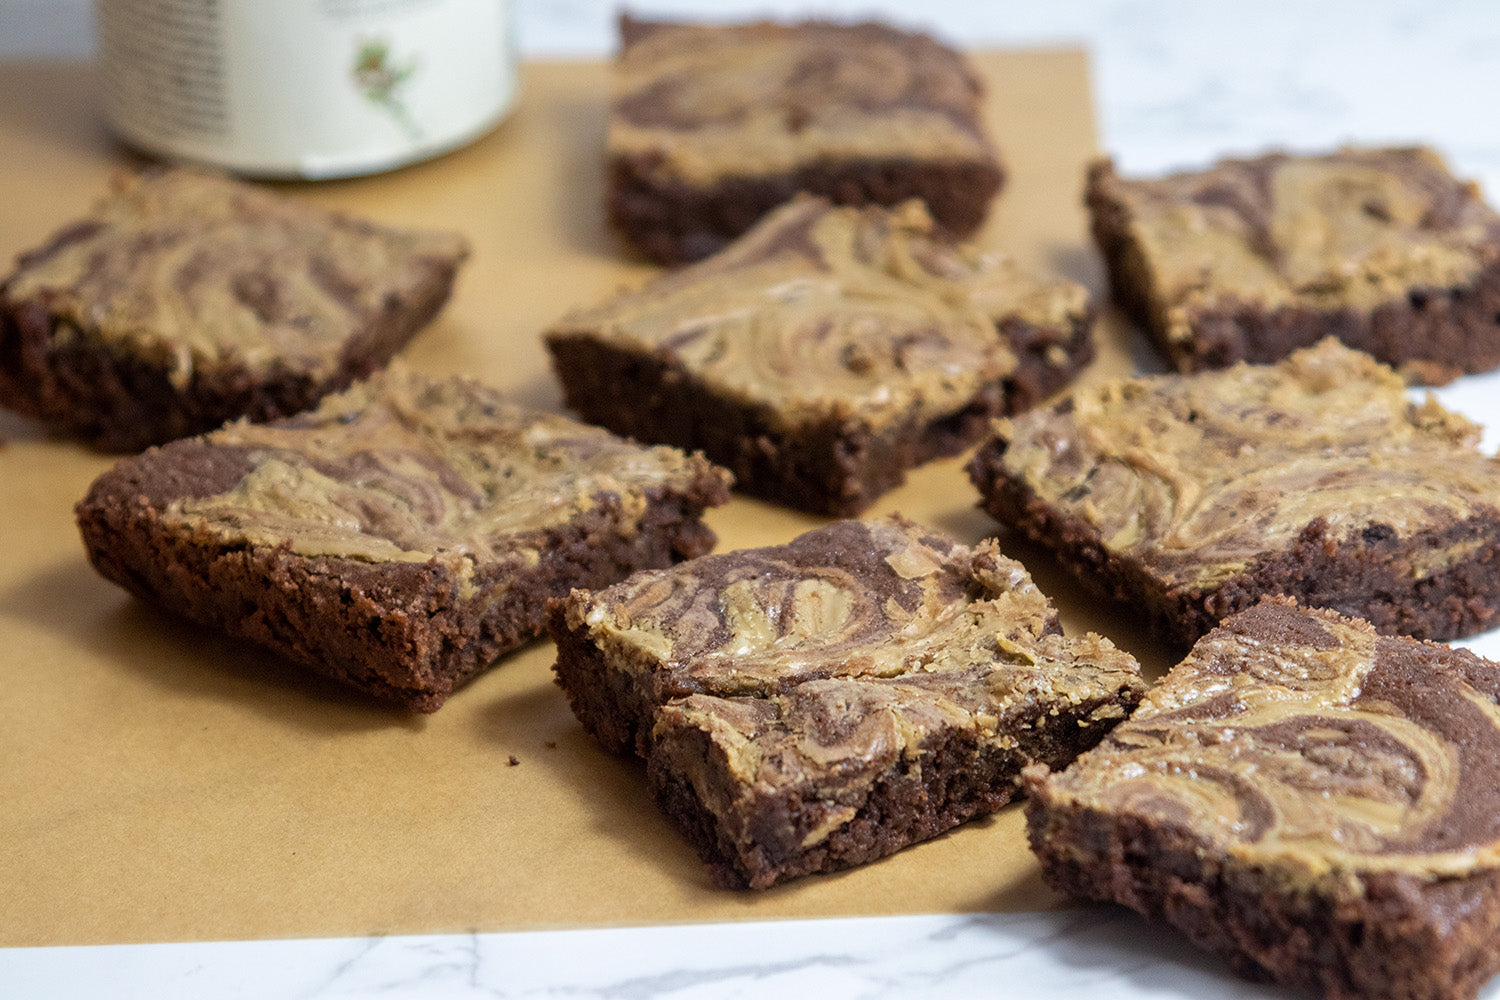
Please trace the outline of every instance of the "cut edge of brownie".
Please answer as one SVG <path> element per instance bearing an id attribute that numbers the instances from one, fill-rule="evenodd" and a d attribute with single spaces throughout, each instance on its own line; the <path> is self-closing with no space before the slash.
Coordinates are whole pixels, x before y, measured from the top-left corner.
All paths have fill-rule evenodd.
<path id="1" fill-rule="evenodd" d="M 794 434 L 780 429 L 770 408 L 727 401 L 682 365 L 659 356 L 627 351 L 579 333 L 556 331 L 545 338 L 567 405 L 587 421 L 636 439 L 701 451 L 734 474 L 736 489 L 779 503 L 830 516 L 852 516 L 866 510 L 878 497 L 903 483 L 909 470 L 936 458 L 958 454 L 985 434 L 992 418 L 1032 408 L 1065 386 L 1093 357 L 1095 308 L 1091 302 L 1083 314 L 1073 320 L 1061 342 L 1039 326 L 1011 317 L 997 323 L 997 333 L 1011 345 L 1019 359 L 1016 369 L 1004 378 L 985 384 L 963 407 L 929 421 L 911 417 L 879 432 L 855 417 L 833 418 L 808 425 Z M 1054 363 L 1058 347 L 1067 358 L 1064 365 Z"/>
<path id="2" fill-rule="evenodd" d="M 578 588 L 572 594 L 549 601 L 547 609 L 547 629 L 556 647 L 556 658 L 553 669 L 555 683 L 562 689 L 572 711 L 586 732 L 608 751 L 617 755 L 632 753 L 646 759 L 650 748 L 651 726 L 646 724 L 659 701 L 642 689 L 631 672 L 612 669 L 603 650 L 589 639 L 587 627 L 569 621 L 569 608 L 576 606 L 587 588 Z"/>
<path id="3" fill-rule="evenodd" d="M 1126 715 L 1134 706 L 1130 691 L 1119 690 L 1067 705 L 1032 704 L 1032 717 L 1002 720 L 1001 727 L 1026 730 L 1032 744 L 1025 749 L 984 744 L 970 730 L 950 726 L 928 736 L 915 758 L 899 757 L 873 784 L 854 814 L 826 836 L 806 844 L 822 820 L 822 810 L 806 806 L 806 794 L 817 788 L 798 784 L 763 799 L 759 808 L 736 818 L 748 829 L 744 846 L 726 834 L 724 821 L 703 804 L 709 791 L 684 775 L 729 769 L 726 753 L 702 728 L 681 722 L 674 714 L 680 701 L 667 704 L 658 714 L 646 771 L 655 801 L 686 835 L 718 884 L 728 888 L 764 889 L 794 877 L 843 870 L 877 860 L 940 835 L 972 819 L 999 810 L 1019 795 L 1021 770 L 1029 763 L 1051 769 L 1061 767 L 1097 744 L 1120 718 L 1100 719 L 1094 714 L 1109 706 L 1120 706 Z M 769 825 L 789 834 L 773 838 L 748 836 Z M 789 841 L 796 845 L 780 849 L 771 841 Z"/>
<path id="4" fill-rule="evenodd" d="M 1171 587 L 1134 558 L 1108 550 L 1097 528 L 1082 518 L 1061 514 L 1003 466 L 1006 441 L 998 436 L 980 447 L 967 466 L 970 478 L 982 496 L 979 506 L 1003 526 L 1017 530 L 1050 550 L 1059 563 L 1093 593 L 1144 614 L 1154 635 L 1182 651 L 1232 613 L 1248 609 L 1266 595 L 1280 595 L 1370 621 L 1382 633 L 1434 640 L 1450 640 L 1474 634 L 1500 623 L 1500 510 L 1400 539 L 1388 525 L 1369 524 L 1336 538 L 1322 517 L 1305 525 L 1288 548 L 1208 588 Z M 1470 541 L 1483 536 L 1490 540 L 1442 571 L 1417 579 L 1402 570 L 1412 554 Z"/>
<path id="5" fill-rule="evenodd" d="M 1048 802 L 1045 771 L 1026 770 L 1028 839 L 1050 887 L 1072 896 L 1123 904 L 1151 919 L 1173 925 L 1199 947 L 1221 956 L 1239 975 L 1296 986 L 1338 1000 L 1380 996 L 1413 1000 L 1454 1000 L 1471 997 L 1500 967 L 1500 953 L 1491 944 L 1500 930 L 1500 872 L 1491 871 L 1469 877 L 1424 879 L 1407 873 L 1373 873 L 1360 877 L 1360 894 L 1339 897 L 1282 889 L 1260 869 L 1224 865 L 1202 838 L 1178 824 L 1149 822 L 1135 815 L 1111 816 L 1079 803 Z"/>
<path id="6" fill-rule="evenodd" d="M 1344 307 L 1325 311 L 1301 304 L 1273 307 L 1225 295 L 1218 305 L 1198 307 L 1187 319 L 1194 336 L 1183 341 L 1169 337 L 1166 313 L 1151 280 L 1151 271 L 1131 233 L 1131 213 L 1107 189 L 1118 177 L 1110 160 L 1101 160 L 1089 167 L 1085 201 L 1091 216 L 1091 229 L 1105 262 L 1112 296 L 1133 323 L 1144 330 L 1177 371 L 1188 373 L 1228 367 L 1237 362 L 1270 363 L 1330 336 L 1401 370 L 1411 383 L 1441 385 L 1463 374 L 1485 372 L 1500 366 L 1500 241 L 1491 260 L 1481 266 L 1472 282 L 1451 287 L 1411 286 L 1404 295 L 1365 311 Z"/>
<path id="7" fill-rule="evenodd" d="M 627 240 L 652 261 L 671 266 L 695 262 L 718 252 L 775 208 L 801 192 L 823 196 L 836 203 L 849 206 L 896 205 L 910 198 L 922 199 L 939 228 L 956 240 L 976 233 L 988 215 L 990 203 L 1005 183 L 1005 171 L 997 156 L 991 163 L 904 159 L 817 163 L 791 173 L 762 177 L 729 177 L 710 187 L 698 187 L 676 180 L 658 180 L 653 159 L 644 155 L 614 156 L 610 165 L 607 208 L 610 220 Z"/>
<path id="8" fill-rule="evenodd" d="M 255 546 L 227 543 L 200 529 L 182 530 L 162 521 L 169 489 L 181 481 L 108 473 L 98 479 L 74 511 L 90 562 L 100 574 L 140 598 L 193 621 L 254 642 L 319 673 L 414 712 L 435 712 L 456 688 L 489 667 L 494 659 L 544 633 L 547 601 L 577 586 L 603 586 L 639 569 L 660 567 L 711 551 L 717 537 L 699 518 L 706 507 L 728 501 L 727 488 L 717 474 L 701 474 L 683 490 L 660 486 L 649 490 L 638 530 L 628 536 L 618 531 L 618 496 L 596 495 L 596 504 L 572 522 L 516 537 L 538 547 L 539 563 L 522 571 L 509 564 L 480 569 L 469 583 L 475 596 L 458 600 L 461 583 L 453 571 L 436 560 L 420 563 L 374 563 L 342 557 L 297 555 L 287 546 Z M 155 465 L 196 441 L 186 441 L 145 453 L 139 461 Z M 239 462 L 210 474 L 227 490 L 245 469 Z M 199 490 L 212 492 L 209 480 Z"/>

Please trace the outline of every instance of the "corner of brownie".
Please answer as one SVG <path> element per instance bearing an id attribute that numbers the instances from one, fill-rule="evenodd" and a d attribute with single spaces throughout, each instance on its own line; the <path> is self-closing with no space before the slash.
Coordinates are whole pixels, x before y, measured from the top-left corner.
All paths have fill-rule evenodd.
<path id="1" fill-rule="evenodd" d="M 88 556 L 99 573 L 142 599 L 205 625 L 258 643 L 304 666 L 413 711 L 434 712 L 457 686 L 490 666 L 496 657 L 543 632 L 546 601 L 575 587 L 603 586 L 638 570 L 709 552 L 716 538 L 699 518 L 706 507 L 727 501 L 727 474 L 700 457 L 663 447 L 645 448 L 564 417 L 516 408 L 476 381 L 427 379 L 398 366 L 326 399 L 315 410 L 264 425 L 238 421 L 205 436 L 180 440 L 121 461 L 95 481 L 76 513 Z"/>
<path id="2" fill-rule="evenodd" d="M 239 416 L 262 422 L 303 411 L 325 396 L 377 371 L 437 313 L 450 294 L 456 271 L 469 252 L 459 234 L 394 228 L 316 208 L 265 188 L 193 168 L 154 168 L 117 178 L 113 190 L 91 213 L 18 259 L 14 272 L 0 281 L 0 404 L 68 432 L 105 451 L 124 452 L 207 431 Z"/>
<path id="3" fill-rule="evenodd" d="M 1384 364 L 1329 339 L 1273 365 L 1240 364 L 1222 371 L 1128 379 L 1082 388 L 1054 405 L 997 423 L 997 436 L 978 450 L 968 467 L 985 511 L 1047 546 L 1086 585 L 1143 613 L 1160 636 L 1184 648 L 1224 617 L 1274 593 L 1369 620 L 1383 632 L 1435 639 L 1457 639 L 1500 623 L 1500 461 L 1480 451 L 1478 426 L 1428 400 L 1409 401 L 1400 377 Z"/>
<path id="4" fill-rule="evenodd" d="M 956 245 L 938 235 L 921 203 L 907 202 L 894 209 L 843 207 L 805 196 L 779 208 L 721 253 L 591 308 L 575 310 L 547 330 L 546 341 L 568 405 L 585 419 L 638 439 L 701 450 L 734 473 L 739 488 L 780 503 L 836 517 L 857 514 L 903 480 L 909 467 L 961 450 L 984 433 L 991 417 L 1033 406 L 1070 381 L 1093 356 L 1094 308 L 1085 289 L 1069 281 L 1030 276 L 1011 259 Z"/>
<path id="5" fill-rule="evenodd" d="M 602 591 L 577 591 L 553 605 L 550 628 L 558 646 L 557 678 L 584 727 L 610 750 L 643 755 L 654 796 L 723 883 L 760 889 L 803 874 L 838 870 L 875 860 L 1007 804 L 1028 764 L 1060 768 L 1129 713 L 1145 689 L 1135 660 L 1097 635 L 1065 638 L 1052 607 L 1019 564 L 1002 556 L 993 541 L 971 548 L 898 517 L 868 522 L 842 521 L 809 532 L 785 545 L 702 557 L 668 570 L 642 572 Z"/>
<path id="6" fill-rule="evenodd" d="M 1206 169 L 1151 179 L 1122 178 L 1106 160 L 1089 171 L 1086 197 L 1095 236 L 1107 263 L 1114 296 L 1181 372 L 1223 367 L 1238 361 L 1272 362 L 1330 335 L 1403 370 L 1415 381 L 1441 383 L 1465 372 L 1485 371 L 1500 365 L 1500 217 L 1483 200 L 1476 185 L 1456 179 L 1438 154 L 1426 148 L 1344 149 L 1324 155 L 1294 155 L 1278 152 L 1248 159 L 1225 159 Z"/>
<path id="7" fill-rule="evenodd" d="M 1071 894 L 1125 905 L 1177 929 L 1248 977 L 1275 981 L 1333 1000 L 1471 1000 L 1500 964 L 1500 797 L 1494 777 L 1500 770 L 1500 666 L 1464 650 L 1377 633 L 1367 622 L 1270 598 L 1210 631 L 1146 696 L 1133 716 L 1062 772 L 1027 771 L 1029 838 L 1049 885 Z"/>
<path id="8" fill-rule="evenodd" d="M 896 204 L 913 197 L 923 200 L 940 226 L 956 237 L 968 236 L 980 226 L 1005 174 L 980 121 L 981 82 L 960 53 L 928 36 L 876 23 L 845 24 L 832 22 L 705 24 L 643 21 L 626 16 L 621 22 L 622 41 L 608 139 L 610 220 L 646 255 L 662 263 L 681 264 L 712 254 L 749 228 L 756 220 L 800 191 L 848 204 Z"/>

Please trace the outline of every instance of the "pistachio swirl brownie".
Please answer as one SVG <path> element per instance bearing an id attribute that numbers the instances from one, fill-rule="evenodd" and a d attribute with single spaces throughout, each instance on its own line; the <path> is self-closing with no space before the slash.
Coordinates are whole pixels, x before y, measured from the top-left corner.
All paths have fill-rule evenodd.
<path id="1" fill-rule="evenodd" d="M 435 711 L 457 686 L 544 630 L 546 600 L 577 587 L 603 586 L 640 568 L 661 566 L 711 550 L 715 536 L 699 519 L 705 508 L 728 500 L 725 474 L 702 459 L 666 447 L 645 448 L 559 416 L 509 406 L 493 391 L 470 380 L 431 380 L 398 367 L 327 398 L 313 411 L 263 425 L 241 421 L 122 460 L 96 480 L 76 511 L 89 559 L 102 575 L 150 603 L 230 634 L 253 640 L 306 667 L 418 713 Z"/>
<path id="2" fill-rule="evenodd" d="M 1026 773 L 1028 834 L 1050 885 L 1069 894 L 1120 903 L 1171 925 L 1248 977 L 1270 979 L 1334 1000 L 1470 1000 L 1500 964 L 1500 752 L 1500 666 L 1464 650 L 1379 633 L 1366 622 L 1272 598 L 1223 622 L 1147 694 L 1136 713 L 1062 773 L 1031 769 Z"/>
<path id="3" fill-rule="evenodd" d="M 46 244 L 20 257 L 14 272 L 0 281 L 0 404 L 72 433 L 103 450 L 123 452 L 212 429 L 235 417 L 262 421 L 306 410 L 326 394 L 380 369 L 442 307 L 469 247 L 457 234 L 399 229 L 325 211 L 262 187 L 195 170 L 158 168 L 118 178 L 113 190 L 88 216 L 56 233 Z"/>
<path id="4" fill-rule="evenodd" d="M 610 217 L 620 231 L 647 255 L 663 263 L 680 264 L 710 255 L 750 227 L 757 219 L 801 190 L 848 204 L 896 204 L 911 198 L 923 199 L 940 226 L 960 238 L 978 228 L 1004 178 L 998 158 L 979 121 L 982 86 L 962 55 L 932 38 L 874 23 L 842 24 L 823 22 L 708 25 L 642 21 L 626 16 L 621 21 L 622 43 L 608 133 Z"/>
<path id="5" fill-rule="evenodd" d="M 1484 203 L 1476 186 L 1454 178 L 1439 155 L 1424 148 L 1348 149 L 1320 156 L 1275 153 L 1253 158 L 1223 160 L 1206 169 L 1152 179 L 1122 178 L 1108 161 L 1093 165 L 1086 186 L 1094 233 L 1108 265 L 1114 295 L 1181 372 L 1223 367 L 1238 361 L 1272 362 L 1330 335 L 1404 370 L 1411 380 L 1438 383 L 1500 365 L 1500 216 Z"/>
<path id="6" fill-rule="evenodd" d="M 787 203 L 718 255 L 600 304 L 571 312 L 545 333 L 567 404 L 587 420 L 641 440 L 699 449 L 734 473 L 739 488 L 790 506 L 840 516 L 858 513 L 905 479 L 906 469 L 936 457 L 956 453 L 984 434 L 990 417 L 1034 405 L 1067 383 L 1093 355 L 1093 306 L 1081 285 L 1029 275 L 1010 260 L 952 244 L 937 235 L 921 203 L 907 202 L 895 209 L 842 207 L 809 196 Z"/>
<path id="7" fill-rule="evenodd" d="M 1184 649 L 1222 618 L 1274 593 L 1369 620 L 1382 631 L 1432 639 L 1458 638 L 1500 624 L 1500 461 L 1479 451 L 1480 428 L 1432 401 L 1412 402 L 1394 370 L 1330 339 L 1274 365 L 1240 364 L 1223 371 L 1138 378 L 1090 386 L 1053 405 L 997 424 L 997 436 L 978 450 L 968 469 L 989 514 L 1048 546 L 1085 585 L 1132 606 L 1161 636 Z"/>
<path id="8" fill-rule="evenodd" d="M 1095 743 L 1135 705 L 1144 689 L 1135 660 L 1095 634 L 1065 638 L 1052 606 L 1019 564 L 1001 555 L 992 541 L 971 548 L 897 517 L 868 522 L 840 520 L 780 546 L 703 557 L 666 570 L 644 571 L 606 589 L 576 592 L 552 607 L 550 629 L 558 645 L 557 678 L 584 727 L 611 751 L 643 755 L 653 795 L 725 885 L 762 888 L 799 875 L 847 868 L 882 857 L 1006 804 L 1025 765 L 1061 766 Z"/>

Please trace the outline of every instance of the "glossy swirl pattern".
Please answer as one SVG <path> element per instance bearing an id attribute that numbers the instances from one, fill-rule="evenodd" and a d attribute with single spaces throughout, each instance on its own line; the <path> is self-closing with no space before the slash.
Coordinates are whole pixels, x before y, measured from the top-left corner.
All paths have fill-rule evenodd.
<path id="1" fill-rule="evenodd" d="M 186 382 L 198 365 L 230 359 L 252 368 L 279 366 L 320 378 L 335 370 L 342 344 L 379 312 L 386 297 L 411 294 L 427 278 L 419 265 L 423 258 L 450 264 L 467 254 L 466 241 L 454 234 L 398 230 L 335 215 L 266 190 L 193 170 L 179 169 L 130 177 L 83 222 L 70 228 L 45 252 L 26 259 L 6 287 L 11 299 L 46 298 L 50 311 L 89 336 L 98 337 L 166 367 L 175 381 Z"/>
<path id="2" fill-rule="evenodd" d="M 1384 870 L 1458 876 L 1500 862 L 1500 791 L 1493 779 L 1500 770 L 1500 667 L 1461 650 L 1377 635 L 1367 623 L 1281 603 L 1263 603 L 1211 633 L 1149 693 L 1135 714 L 1065 772 L 1047 779 L 1044 797 L 1049 808 L 1065 803 L 1184 829 L 1207 844 L 1205 848 L 1298 881 Z"/>
<path id="3" fill-rule="evenodd" d="M 1051 505 L 1096 527 L 1108 549 L 1138 558 L 1174 584 L 1207 588 L 1283 551 L 1316 519 L 1322 519 L 1331 538 L 1344 539 L 1377 524 L 1404 538 L 1445 527 L 1495 506 L 1500 495 L 1500 464 L 1477 449 L 1479 428 L 1432 402 L 1411 403 L 1397 374 L 1363 354 L 1329 340 L 1274 366 L 1241 365 L 1225 371 L 1192 376 L 1163 376 L 1102 384 L 1076 392 L 1067 404 L 1022 415 L 1003 425 L 1005 467 Z M 1433 549 L 1410 570 L 1419 579 L 1469 554 L 1462 545 Z"/>
<path id="4" fill-rule="evenodd" d="M 827 766 L 832 761 L 860 773 L 917 753 L 929 734 L 944 727 L 972 731 L 984 742 L 1016 743 L 1005 722 L 1014 712 L 1045 713 L 1047 705 L 1088 705 L 1101 725 L 1123 716 L 1122 698 L 1132 701 L 1142 688 L 1136 661 L 1097 635 L 1064 638 L 1049 603 L 1019 564 L 1001 555 L 992 541 L 971 549 L 894 518 L 870 522 L 844 521 L 807 533 L 787 545 L 698 558 L 673 569 L 640 573 L 571 607 L 569 621 L 616 662 L 638 664 L 662 690 L 681 692 L 668 713 L 680 724 L 708 729 L 742 775 Z"/>
<path id="5" fill-rule="evenodd" d="M 575 311 L 552 328 L 555 335 L 582 334 L 676 363 L 728 398 L 767 409 L 767 416 L 790 427 L 833 419 L 860 419 L 877 426 L 902 418 L 935 419 L 967 405 L 981 386 L 1014 372 L 1018 360 L 996 325 L 1012 318 L 1056 330 L 1082 321 L 1087 311 L 1087 292 L 1070 282 L 1033 278 L 1007 259 L 977 255 L 946 246 L 933 237 L 931 220 L 917 202 L 896 210 L 835 208 L 810 197 L 783 206 L 720 256 L 672 274 L 594 308 Z"/>
<path id="6" fill-rule="evenodd" d="M 284 544 L 300 555 L 326 555 L 371 561 L 490 561 L 503 554 L 520 559 L 514 535 L 564 523 L 582 510 L 609 502 L 620 531 L 629 533 L 646 507 L 646 490 L 664 487 L 687 491 L 696 477 L 718 475 L 703 461 L 667 447 L 644 448 L 560 416 L 529 411 L 503 402 L 495 392 L 463 379 L 431 380 L 396 366 L 381 376 L 325 400 L 317 410 L 272 426 L 237 422 L 206 437 L 207 446 L 246 453 L 251 468 L 234 489 L 222 494 L 177 501 L 163 514 L 168 522 L 201 527 L 224 541 L 273 546 Z"/>
<path id="7" fill-rule="evenodd" d="M 664 176 L 694 183 L 710 183 L 727 176 L 783 173 L 822 158 L 907 158 L 915 149 L 928 159 L 985 159 L 993 155 L 976 122 L 980 86 L 959 55 L 926 38 L 875 25 L 784 25 L 764 23 L 723 28 L 700 25 L 660 26 L 626 47 L 617 66 L 615 109 L 610 121 L 609 146 L 611 154 L 650 157 Z M 681 133 L 691 133 L 691 142 L 679 142 Z"/>
<path id="8" fill-rule="evenodd" d="M 1229 159 L 1202 171 L 1144 180 L 1109 179 L 1106 192 L 1130 214 L 1132 235 L 1150 271 L 1150 282 L 1163 313 L 1157 320 L 1176 339 L 1188 338 L 1193 309 L 1223 307 L 1234 301 L 1311 307 L 1368 309 L 1405 296 L 1412 287 L 1442 289 L 1469 284 L 1485 263 L 1500 258 L 1500 220 L 1472 187 L 1454 179 L 1441 159 L 1428 149 L 1346 149 L 1320 156 L 1290 156 L 1278 153 L 1252 159 Z"/>

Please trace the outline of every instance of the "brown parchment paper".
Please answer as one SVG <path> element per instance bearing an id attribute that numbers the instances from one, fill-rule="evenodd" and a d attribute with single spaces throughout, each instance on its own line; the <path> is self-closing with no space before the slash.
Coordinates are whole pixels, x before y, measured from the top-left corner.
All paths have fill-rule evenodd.
<path id="1" fill-rule="evenodd" d="M 98 578 L 84 561 L 71 506 L 110 461 L 12 416 L 0 416 L 0 802 L 0 946 L 437 932 L 752 918 L 1029 909 L 1056 905 L 1028 857 L 1017 807 L 865 868 L 751 895 L 714 889 L 691 851 L 649 801 L 639 763 L 607 756 L 586 739 L 551 680 L 552 645 L 542 641 L 504 660 L 431 717 L 413 718 L 362 701 L 251 648 L 159 614 Z M 375 178 L 287 187 L 296 195 L 394 222 L 462 228 L 476 247 L 451 305 L 407 353 L 413 366 L 436 373 L 471 372 L 545 408 L 561 405 L 537 333 L 565 310 L 652 273 L 627 259 L 602 222 L 602 144 L 608 71 L 598 63 L 529 65 L 515 115 L 479 144 L 433 162 Z M 978 54 L 989 88 L 989 120 L 1011 176 L 981 241 L 1104 290 L 1080 203 L 1083 163 L 1096 152 L 1085 56 L 1076 50 Z M 0 65 L 0 257 L 6 262 L 84 209 L 131 156 L 110 142 L 99 119 L 95 76 L 83 65 Z M 955 459 L 924 468 L 873 512 L 896 510 L 973 542 L 994 531 Z M 739 497 L 710 516 L 723 549 L 784 542 L 817 520 Z M 1037 553 L 1006 539 L 1063 607 L 1068 627 L 1095 627 L 1153 662 L 1139 632 L 1070 603 L 1070 587 Z M 1134 342 L 1107 316 L 1092 377 L 1128 369 Z"/>

